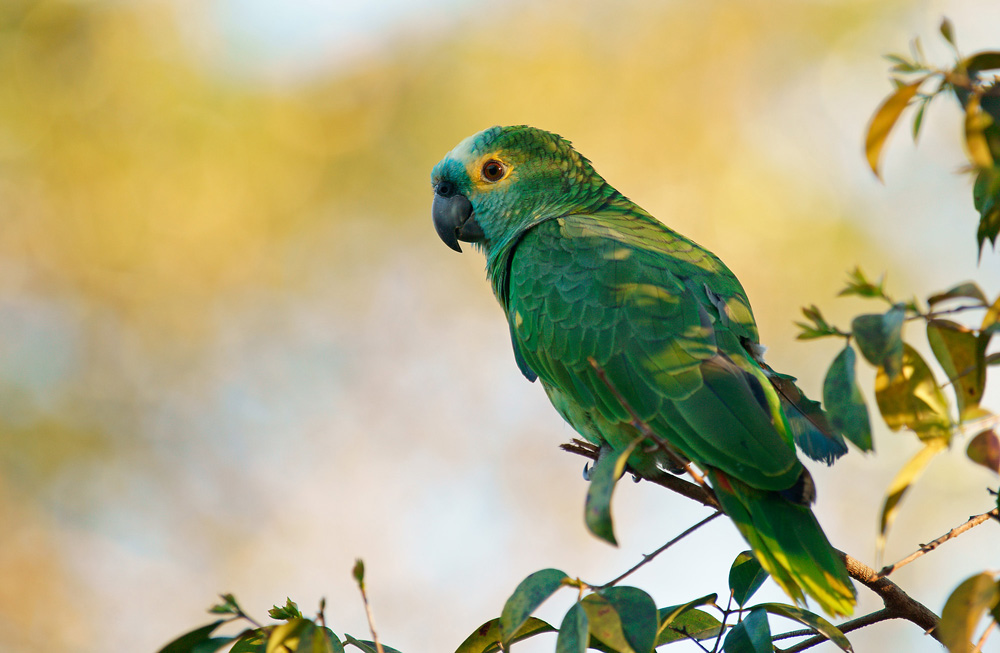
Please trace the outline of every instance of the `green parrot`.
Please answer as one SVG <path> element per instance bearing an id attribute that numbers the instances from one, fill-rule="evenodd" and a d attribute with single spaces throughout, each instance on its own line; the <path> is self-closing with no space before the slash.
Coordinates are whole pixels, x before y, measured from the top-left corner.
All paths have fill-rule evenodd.
<path id="1" fill-rule="evenodd" d="M 809 508 L 816 495 L 812 480 L 796 455 L 795 441 L 812 457 L 829 463 L 847 450 L 843 439 L 825 423 L 817 404 L 800 395 L 791 377 L 777 374 L 763 363 L 757 330 L 748 299 L 738 280 L 717 256 L 662 224 L 607 183 L 567 140 L 535 127 L 514 126 L 489 128 L 462 141 L 433 168 L 433 220 L 438 235 L 451 249 L 461 252 L 459 241 L 469 242 L 485 253 L 487 277 L 508 321 L 515 360 L 525 378 L 539 380 L 554 407 L 579 434 L 604 450 L 623 451 L 641 437 L 633 413 L 676 455 L 646 441 L 629 456 L 628 465 L 642 476 L 679 470 L 680 462 L 691 461 L 706 473 L 722 507 L 751 546 L 763 568 L 799 604 L 811 595 L 829 615 L 851 614 L 856 594 L 844 567 Z"/>

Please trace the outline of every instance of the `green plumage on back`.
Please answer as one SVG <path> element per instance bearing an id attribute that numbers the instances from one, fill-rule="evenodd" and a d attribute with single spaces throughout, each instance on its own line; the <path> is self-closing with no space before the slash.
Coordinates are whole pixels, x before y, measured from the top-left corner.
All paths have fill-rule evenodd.
<path id="1" fill-rule="evenodd" d="M 495 127 L 464 140 L 433 169 L 434 221 L 441 239 L 460 252 L 459 240 L 471 242 L 484 251 L 494 292 L 506 314 L 517 364 L 527 378 L 540 381 L 555 408 L 585 439 L 623 451 L 639 436 L 628 413 L 630 408 L 678 453 L 708 472 L 723 508 L 751 545 L 762 565 L 793 599 L 801 602 L 805 591 L 830 614 L 850 614 L 854 601 L 854 588 L 807 505 L 812 501 L 812 482 L 796 455 L 793 434 L 809 434 L 809 455 L 829 461 L 846 451 L 842 439 L 817 422 L 787 377 L 778 377 L 760 361 L 757 330 L 747 297 L 735 276 L 715 255 L 660 223 L 605 182 L 564 138 L 529 127 Z M 640 473 L 673 466 L 664 451 L 642 446 L 630 457 L 629 464 Z M 605 373 L 607 381 L 600 379 L 595 364 Z"/>

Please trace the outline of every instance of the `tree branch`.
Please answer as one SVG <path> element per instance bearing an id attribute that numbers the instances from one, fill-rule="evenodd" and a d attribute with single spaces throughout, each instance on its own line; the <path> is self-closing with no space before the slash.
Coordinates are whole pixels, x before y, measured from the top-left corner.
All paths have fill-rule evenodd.
<path id="1" fill-rule="evenodd" d="M 933 637 L 940 641 L 936 628 L 940 620 L 938 616 L 923 605 L 908 595 L 897 585 L 887 578 L 879 577 L 875 570 L 845 553 L 838 550 L 838 554 L 842 557 L 849 575 L 867 587 L 881 598 L 885 607 L 891 614 L 890 618 L 898 618 L 908 620 L 922 628 Z"/>
<path id="2" fill-rule="evenodd" d="M 663 487 L 710 508 L 717 510 L 721 509 L 712 489 L 707 486 L 701 486 L 678 477 L 666 472 L 661 472 L 655 475 L 641 474 L 628 467 L 628 472 L 634 476 Z M 601 448 L 588 442 L 574 438 L 571 442 L 560 445 L 562 450 L 596 461 Z"/>
<path id="3" fill-rule="evenodd" d="M 845 634 L 873 624 L 895 618 L 890 609 L 885 608 L 849 621 L 837 626 L 840 631 Z M 808 635 L 813 636 L 785 650 L 777 649 L 782 653 L 797 653 L 827 641 L 825 636 L 815 634 L 813 630 L 806 629 L 782 634 L 774 637 L 773 640 L 783 639 Z"/>
<path id="4" fill-rule="evenodd" d="M 882 599 L 885 609 L 845 623 L 845 628 L 848 624 L 857 623 L 852 629 L 860 628 L 875 622 L 889 619 L 903 619 L 914 623 L 935 638 L 939 639 L 936 628 L 940 620 L 936 614 L 904 592 L 900 587 L 887 578 L 881 576 L 875 570 L 845 553 L 838 550 L 850 577 L 864 585 Z M 709 487 L 703 487 L 664 472 L 655 476 L 642 474 L 630 469 L 633 476 L 662 486 L 706 506 L 720 509 L 714 494 Z M 575 438 L 571 443 L 560 445 L 563 450 L 594 460 L 598 457 L 599 447 Z M 814 646 L 827 638 L 818 636 L 807 641 Z M 795 646 L 804 648 L 788 649 L 797 651 L 804 650 L 805 641 Z M 983 520 L 989 519 L 996 510 L 986 514 Z"/>
<path id="5" fill-rule="evenodd" d="M 951 539 L 992 518 L 997 519 L 999 510 L 995 509 L 976 516 L 970 517 L 968 521 L 961 525 L 950 530 L 938 538 L 926 544 L 920 544 L 919 550 L 892 564 L 884 567 L 877 573 L 876 578 L 882 578 L 929 552 Z"/>

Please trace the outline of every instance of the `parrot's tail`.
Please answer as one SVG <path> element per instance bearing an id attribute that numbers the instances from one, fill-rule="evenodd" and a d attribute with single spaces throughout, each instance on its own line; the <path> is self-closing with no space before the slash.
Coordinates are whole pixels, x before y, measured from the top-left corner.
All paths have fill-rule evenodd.
<path id="1" fill-rule="evenodd" d="M 754 489 L 716 470 L 710 470 L 709 474 L 723 510 L 731 518 L 751 547 L 761 565 L 792 599 L 798 603 L 805 603 L 803 592 L 814 599 L 826 613 L 835 616 L 846 616 L 852 614 L 855 603 L 855 591 L 842 561 L 832 547 L 808 505 L 808 501 L 801 503 L 794 501 L 780 493 Z"/>

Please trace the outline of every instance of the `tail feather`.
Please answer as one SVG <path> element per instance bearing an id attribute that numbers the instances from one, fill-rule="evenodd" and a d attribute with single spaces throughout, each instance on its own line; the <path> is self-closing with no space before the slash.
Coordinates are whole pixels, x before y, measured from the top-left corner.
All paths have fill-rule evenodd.
<path id="1" fill-rule="evenodd" d="M 851 615 L 855 604 L 855 591 L 842 561 L 836 554 L 808 506 L 790 501 L 775 492 L 756 490 L 713 469 L 710 474 L 722 508 L 733 521 L 750 545 L 762 566 L 796 603 L 805 603 L 805 595 L 812 597 L 826 613 L 836 616 Z"/>

